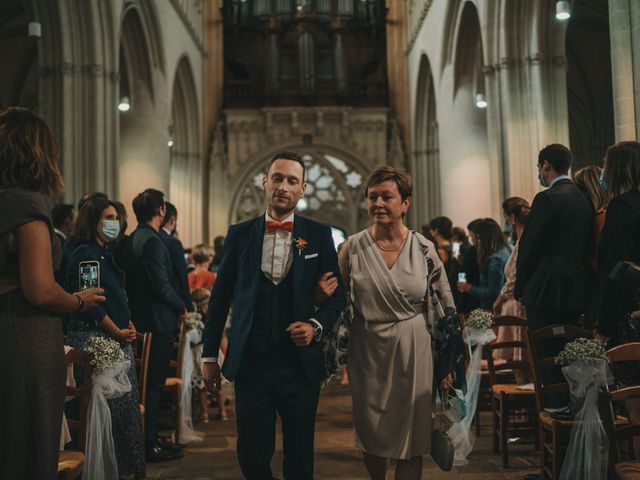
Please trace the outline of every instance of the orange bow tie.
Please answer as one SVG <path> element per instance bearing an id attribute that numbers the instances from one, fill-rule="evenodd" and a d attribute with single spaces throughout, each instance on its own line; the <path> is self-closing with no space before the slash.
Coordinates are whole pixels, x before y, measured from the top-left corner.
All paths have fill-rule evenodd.
<path id="1" fill-rule="evenodd" d="M 285 222 L 271 221 L 266 221 L 266 233 L 272 233 L 280 230 L 288 232 L 293 232 L 293 222 L 289 221 Z"/>

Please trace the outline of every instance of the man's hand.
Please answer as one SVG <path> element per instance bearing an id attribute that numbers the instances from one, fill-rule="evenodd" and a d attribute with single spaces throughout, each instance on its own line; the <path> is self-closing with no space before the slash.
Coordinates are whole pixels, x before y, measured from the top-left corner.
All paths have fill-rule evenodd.
<path id="1" fill-rule="evenodd" d="M 203 362 L 202 372 L 204 381 L 207 388 L 212 393 L 220 389 L 221 383 L 221 378 L 220 367 L 217 362 Z"/>
<path id="2" fill-rule="evenodd" d="M 316 307 L 321 307 L 319 306 L 330 297 L 335 291 L 338 285 L 337 277 L 331 272 L 325 272 L 319 279 L 316 285 L 314 297 L 314 302 Z"/>
<path id="3" fill-rule="evenodd" d="M 308 323 L 304 322 L 295 322 L 290 324 L 286 331 L 290 333 L 293 342 L 296 346 L 301 347 L 305 347 L 310 345 L 314 335 L 314 329 L 312 325 Z"/>
<path id="4" fill-rule="evenodd" d="M 464 282 L 457 282 L 457 288 L 460 293 L 466 293 L 470 291 L 472 287 L 472 285 L 468 283 Z"/>

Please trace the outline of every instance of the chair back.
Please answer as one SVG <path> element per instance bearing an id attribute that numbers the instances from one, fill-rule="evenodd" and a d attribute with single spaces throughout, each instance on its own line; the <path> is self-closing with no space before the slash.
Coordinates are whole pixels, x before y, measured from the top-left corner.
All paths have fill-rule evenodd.
<path id="1" fill-rule="evenodd" d="M 135 360 L 138 371 L 138 378 L 140 402 L 143 406 L 145 403 L 147 387 L 147 376 L 152 337 L 152 333 L 149 332 L 145 333 L 137 332 L 136 337 L 136 341 L 134 347 Z"/>
<path id="2" fill-rule="evenodd" d="M 498 383 L 504 383 L 505 375 L 512 373 L 515 370 L 519 370 L 527 374 L 530 370 L 530 365 L 525 353 L 527 345 L 525 340 L 524 340 L 528 324 L 526 319 L 514 316 L 502 316 L 494 318 L 494 327 L 498 332 L 500 328 L 513 327 L 520 329 L 522 340 L 500 341 L 496 340 L 486 346 L 489 375 L 491 385 Z M 494 352 L 500 352 L 506 349 L 520 348 L 523 352 L 522 360 L 506 359 L 496 362 L 494 358 Z M 500 382 L 497 378 L 500 377 Z"/>
<path id="3" fill-rule="evenodd" d="M 92 386 L 92 379 L 93 369 L 89 362 L 89 356 L 85 353 L 75 349 L 71 349 L 66 354 L 66 360 L 67 364 L 82 365 L 84 368 L 84 379 L 80 387 L 65 386 L 65 396 L 78 398 L 79 402 L 79 419 L 75 420 L 67 418 L 67 423 L 70 431 L 76 432 L 78 450 L 84 452 L 87 423 L 87 414 L 90 401 Z"/>
<path id="4" fill-rule="evenodd" d="M 176 369 L 175 378 L 181 378 L 182 374 L 183 352 L 185 347 L 186 339 L 186 335 L 187 329 L 184 321 L 180 321 L 179 330 L 177 339 L 174 343 L 173 346 L 176 353 L 176 361 L 172 360 L 170 363 L 170 366 Z"/>
<path id="5" fill-rule="evenodd" d="M 566 382 L 551 384 L 544 384 L 542 380 L 542 371 L 552 369 L 561 370 L 561 367 L 555 363 L 555 356 L 558 352 L 550 356 L 541 356 L 537 347 L 550 341 L 567 343 L 577 338 L 593 338 L 593 332 L 588 330 L 581 329 L 573 325 L 557 324 L 544 327 L 535 331 L 527 330 L 526 341 L 526 347 L 530 365 L 530 371 L 532 375 L 538 411 L 541 412 L 546 407 L 549 397 L 559 394 L 568 394 L 570 388 Z M 560 374 L 561 378 L 565 377 Z"/>

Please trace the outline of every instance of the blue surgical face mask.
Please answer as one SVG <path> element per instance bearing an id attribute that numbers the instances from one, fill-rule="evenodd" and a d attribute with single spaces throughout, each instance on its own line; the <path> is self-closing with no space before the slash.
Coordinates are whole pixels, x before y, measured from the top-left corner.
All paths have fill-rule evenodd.
<path id="1" fill-rule="evenodd" d="M 538 176 L 539 182 L 542 187 L 547 187 L 546 183 L 543 176 L 540 173 Z"/>
<path id="2" fill-rule="evenodd" d="M 106 219 L 102 221 L 103 224 L 102 229 L 99 233 L 100 237 L 106 242 L 110 242 L 115 241 L 118 237 L 120 233 L 120 224 L 118 220 Z"/>
<path id="3" fill-rule="evenodd" d="M 604 177 L 605 172 L 604 168 L 603 168 L 600 173 L 599 180 L 600 187 L 602 188 L 603 192 L 605 192 L 606 193 L 608 188 L 608 184 Z"/>

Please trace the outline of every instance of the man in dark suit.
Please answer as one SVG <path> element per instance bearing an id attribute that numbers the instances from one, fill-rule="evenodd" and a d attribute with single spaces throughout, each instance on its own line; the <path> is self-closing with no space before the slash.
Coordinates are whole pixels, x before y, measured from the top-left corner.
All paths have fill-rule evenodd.
<path id="1" fill-rule="evenodd" d="M 131 202 L 139 225 L 128 239 L 123 253 L 127 292 L 134 324 L 140 332 L 153 332 L 147 375 L 147 391 L 145 405 L 145 444 L 147 461 L 161 461 L 183 456 L 179 450 L 159 440 L 157 433 L 157 414 L 161 396 L 166 379 L 179 317 L 185 314 L 185 305 L 178 292 L 179 288 L 173 276 L 170 255 L 158 232 L 165 215 L 164 193 L 154 189 L 146 189 Z"/>
<path id="2" fill-rule="evenodd" d="M 593 233 L 595 213 L 592 204 L 567 175 L 573 159 L 568 147 L 558 144 L 551 144 L 540 151 L 538 161 L 540 183 L 548 189 L 537 194 L 534 199 L 525 230 L 520 240 L 516 271 L 515 297 L 521 299 L 526 308 L 530 328 L 537 329 L 550 324 L 576 324 L 585 306 L 585 259 Z"/>
<path id="3" fill-rule="evenodd" d="M 169 252 L 172 266 L 172 274 L 175 278 L 174 281 L 179 287 L 178 292 L 186 306 L 187 310 L 193 311 L 193 307 L 188 284 L 188 275 L 184 247 L 176 235 L 177 225 L 177 217 L 178 215 L 176 207 L 170 202 L 165 202 L 166 212 L 159 233 Z"/>
<path id="4" fill-rule="evenodd" d="M 322 347 L 319 341 L 323 331 L 331 329 L 345 304 L 345 292 L 340 280 L 336 254 L 330 228 L 294 214 L 296 203 L 304 194 L 306 187 L 304 180 L 305 166 L 300 156 L 292 152 L 280 152 L 273 157 L 263 182 L 268 208 L 264 216 L 232 226 L 225 239 L 224 253 L 210 302 L 204 330 L 203 375 L 209 387 L 220 384 L 220 368 L 217 362 L 218 349 L 232 298 L 233 310 L 227 354 L 222 371 L 227 379 L 235 380 L 238 443 L 237 456 L 245 478 L 253 480 L 272 479 L 271 460 L 274 452 L 276 415 L 282 419 L 284 456 L 283 467 L 285 480 L 313 479 L 314 432 L 315 418 L 321 382 L 325 376 Z M 314 288 L 320 276 L 329 271 L 336 277 L 337 289 L 315 312 L 314 307 Z"/>
<path id="5" fill-rule="evenodd" d="M 63 254 L 61 263 L 58 270 L 54 272 L 56 282 L 61 285 L 64 285 L 68 260 L 72 249 L 70 243 L 70 238 L 74 230 L 77 217 L 77 212 L 72 204 L 67 204 L 61 203 L 54 206 L 51 212 L 52 221 L 55 235 L 61 245 Z"/>

